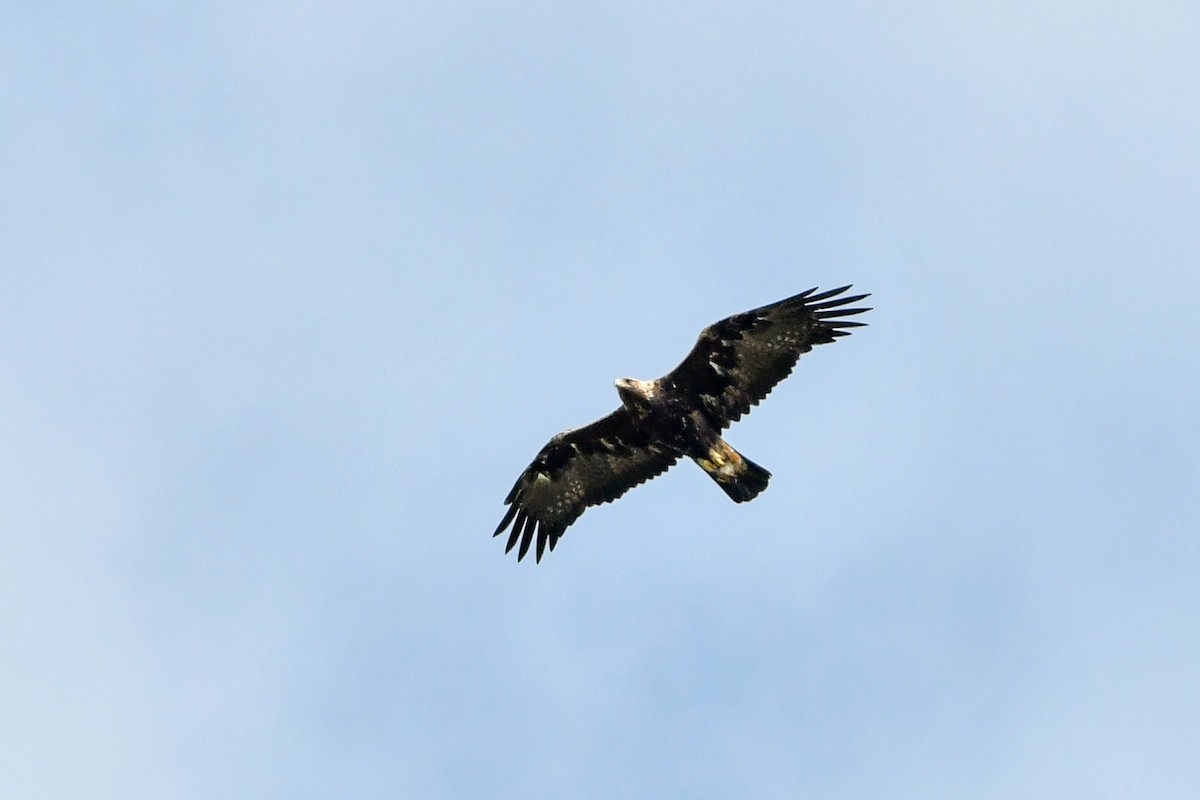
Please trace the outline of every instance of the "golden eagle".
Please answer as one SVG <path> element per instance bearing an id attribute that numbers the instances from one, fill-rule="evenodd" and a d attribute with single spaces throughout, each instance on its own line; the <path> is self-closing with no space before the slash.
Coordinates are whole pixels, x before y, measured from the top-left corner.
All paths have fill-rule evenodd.
<path id="1" fill-rule="evenodd" d="M 559 538 L 587 507 L 613 501 L 633 487 L 666 471 L 681 457 L 691 457 L 736 503 L 751 500 L 766 488 L 771 473 L 743 456 L 721 438 L 720 433 L 768 394 L 776 384 L 789 375 L 799 357 L 817 345 L 832 342 L 864 324 L 843 318 L 870 310 L 844 307 L 869 295 L 843 295 L 850 285 L 818 294 L 815 288 L 781 301 L 721 320 L 703 330 L 695 346 L 679 366 L 658 380 L 644 381 L 622 378 L 614 381 L 623 406 L 596 422 L 557 434 L 546 444 L 516 482 L 505 501 L 509 507 L 493 536 L 512 526 L 505 553 L 519 542 L 518 561 L 526 555 L 536 532 L 536 559 L 539 563 L 547 546 L 553 550 Z"/>

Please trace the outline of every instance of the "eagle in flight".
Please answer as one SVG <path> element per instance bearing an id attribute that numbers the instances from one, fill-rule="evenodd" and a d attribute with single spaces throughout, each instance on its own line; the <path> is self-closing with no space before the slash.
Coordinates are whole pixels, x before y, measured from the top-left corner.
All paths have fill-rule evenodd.
<path id="1" fill-rule="evenodd" d="M 552 551 L 567 528 L 590 506 L 613 501 L 632 488 L 666 471 L 683 456 L 693 459 L 735 503 L 751 500 L 766 488 L 771 474 L 726 443 L 719 434 L 765 397 L 775 385 L 789 375 L 800 356 L 820 344 L 828 343 L 865 324 L 844 318 L 871 310 L 863 307 L 845 308 L 869 295 L 845 295 L 847 286 L 819 293 L 815 288 L 781 301 L 726 318 L 704 329 L 691 351 L 676 368 L 659 379 L 646 381 L 623 378 L 614 381 L 623 406 L 598 421 L 557 434 L 546 444 L 516 482 L 505 501 L 509 507 L 493 536 L 512 526 L 505 553 L 519 543 L 518 560 L 523 559 L 536 537 L 536 559 L 539 563 L 547 547 Z"/>

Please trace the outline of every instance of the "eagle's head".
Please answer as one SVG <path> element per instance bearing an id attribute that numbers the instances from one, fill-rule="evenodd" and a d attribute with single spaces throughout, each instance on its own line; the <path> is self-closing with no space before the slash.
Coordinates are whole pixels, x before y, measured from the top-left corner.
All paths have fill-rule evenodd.
<path id="1" fill-rule="evenodd" d="M 656 381 L 644 381 L 627 378 L 619 378 L 614 383 L 624 406 L 632 411 L 643 411 L 648 409 L 657 392 Z"/>

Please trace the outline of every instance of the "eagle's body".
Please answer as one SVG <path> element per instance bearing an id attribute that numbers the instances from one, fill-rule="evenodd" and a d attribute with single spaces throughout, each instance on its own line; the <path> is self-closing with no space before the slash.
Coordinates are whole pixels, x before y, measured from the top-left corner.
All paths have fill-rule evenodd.
<path id="1" fill-rule="evenodd" d="M 750 500 L 765 488 L 771 474 L 746 459 L 720 438 L 720 431 L 694 397 L 679 391 L 671 382 L 619 379 L 615 382 L 625 411 L 631 415 L 636 425 L 645 429 L 655 431 L 658 439 L 675 453 L 692 458 L 737 502 Z"/>
<path id="2" fill-rule="evenodd" d="M 621 378 L 615 382 L 623 406 L 595 423 L 560 433 L 550 440 L 514 485 L 505 502 L 510 506 L 494 535 L 498 535 L 512 524 L 506 552 L 520 542 L 518 561 L 526 555 L 536 532 L 536 557 L 539 562 L 547 545 L 552 551 L 564 531 L 589 506 L 615 500 L 627 490 L 665 471 L 683 456 L 693 459 L 736 503 L 750 500 L 766 488 L 771 474 L 736 451 L 721 438 L 721 432 L 757 404 L 780 381 L 788 375 L 800 356 L 816 345 L 831 342 L 863 323 L 840 319 L 869 309 L 841 307 L 862 299 L 867 295 L 841 296 L 848 286 L 819 294 L 814 289 L 779 302 L 725 319 L 706 328 L 682 364 L 654 382 Z"/>

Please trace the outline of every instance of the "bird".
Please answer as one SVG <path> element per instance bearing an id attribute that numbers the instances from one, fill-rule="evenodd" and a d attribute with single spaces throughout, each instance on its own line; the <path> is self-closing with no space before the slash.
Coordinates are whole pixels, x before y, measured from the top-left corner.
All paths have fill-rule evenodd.
<path id="1" fill-rule="evenodd" d="M 517 560 L 523 560 L 536 538 L 535 562 L 540 562 L 547 548 L 552 552 L 565 531 L 589 507 L 614 501 L 630 489 L 661 474 L 683 458 L 691 458 L 737 504 L 756 498 L 767 486 L 772 474 L 737 451 L 720 434 L 759 403 L 776 385 L 790 374 L 799 358 L 815 346 L 832 342 L 866 323 L 845 319 L 872 309 L 847 306 L 867 298 L 868 294 L 847 295 L 850 285 L 818 293 L 817 287 L 780 301 L 723 319 L 703 329 L 692 349 L 678 366 L 657 380 L 616 379 L 615 384 L 622 406 L 593 423 L 557 433 L 540 451 L 516 481 L 504 502 L 508 507 L 493 537 L 510 528 L 505 554 L 519 544 Z"/>

